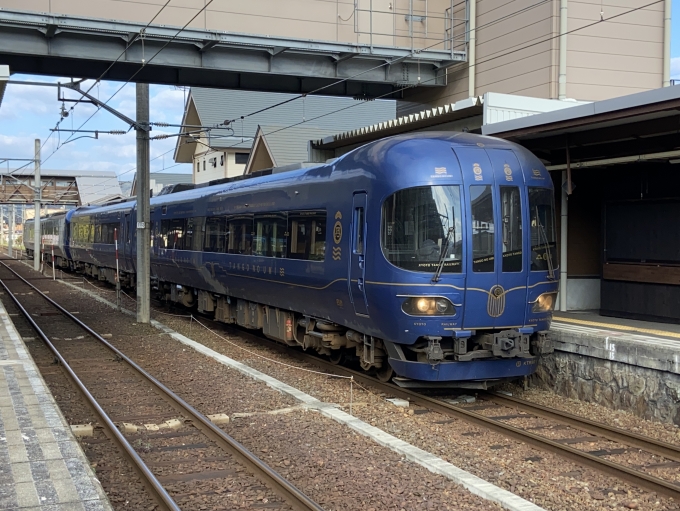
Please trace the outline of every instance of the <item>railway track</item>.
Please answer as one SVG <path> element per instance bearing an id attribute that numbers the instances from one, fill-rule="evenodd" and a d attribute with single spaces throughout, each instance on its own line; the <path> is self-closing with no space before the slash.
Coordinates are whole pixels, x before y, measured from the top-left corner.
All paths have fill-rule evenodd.
<path id="1" fill-rule="evenodd" d="M 362 372 L 338 365 L 314 355 L 286 348 L 271 340 L 237 328 L 216 323 L 244 338 L 250 338 L 317 367 L 330 373 L 354 377 L 355 381 L 397 398 L 407 399 L 411 403 L 446 416 L 464 420 L 568 459 L 580 465 L 589 467 L 676 500 L 680 500 L 680 483 L 664 479 L 648 472 L 669 469 L 674 473 L 680 465 L 680 447 L 554 409 L 509 396 L 491 392 L 479 392 L 480 401 L 470 405 L 457 404 L 389 383 L 384 383 Z M 643 465 L 626 463 L 625 458 L 627 454 L 637 454 L 641 451 L 648 454 L 649 463 Z M 566 430 L 578 436 L 569 435 L 562 438 L 553 438 L 535 431 L 553 432 Z M 527 420 L 541 419 L 544 423 L 536 425 L 516 424 Z M 623 458 L 618 462 L 607 458 Z M 572 445 L 583 445 L 579 449 Z"/>
<path id="2" fill-rule="evenodd" d="M 264 343 L 274 349 L 331 373 L 352 376 L 358 382 L 393 396 L 408 400 L 414 404 L 443 415 L 461 419 L 571 460 L 580 465 L 596 469 L 640 487 L 680 500 L 680 484 L 655 476 L 651 471 L 676 468 L 680 465 L 680 447 L 653 439 L 581 417 L 509 396 L 488 392 L 479 392 L 481 401 L 471 405 L 455 404 L 389 383 L 384 383 L 362 372 L 334 364 L 317 356 L 288 348 L 257 334 L 235 327 L 203 318 L 217 328 L 225 329 L 241 337 Z M 660 458 L 651 463 L 641 465 L 612 460 L 607 458 L 621 458 L 634 451 L 643 452 Z M 576 433 L 582 436 L 569 435 L 563 438 L 553 438 L 535 431 L 553 432 L 565 430 Z M 539 419 L 550 422 L 529 426 L 524 421 Z M 605 449 L 592 449 L 593 444 L 597 445 L 607 442 Z M 156 306 L 168 306 L 159 301 Z"/>
<path id="3" fill-rule="evenodd" d="M 204 504 L 224 506 L 228 500 L 219 488 L 235 488 L 254 487 L 260 492 L 269 490 L 266 508 L 322 511 L 321 507 L 196 410 L 76 317 L 0 260 L 0 283 L 17 308 L 53 354 L 54 358 L 90 406 L 101 426 L 134 468 L 154 501 L 162 510 L 180 510 L 177 497 L 186 499 L 187 495 L 200 495 Z M 125 434 L 115 424 L 141 421 L 160 423 L 147 428 L 125 428 Z"/>

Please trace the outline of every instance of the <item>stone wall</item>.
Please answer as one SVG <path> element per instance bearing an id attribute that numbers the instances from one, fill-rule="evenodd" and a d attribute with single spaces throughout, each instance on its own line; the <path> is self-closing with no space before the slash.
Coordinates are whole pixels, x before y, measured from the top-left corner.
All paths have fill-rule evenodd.
<path id="1" fill-rule="evenodd" d="M 627 410 L 644 418 L 680 425 L 680 375 L 673 373 L 571 352 L 556 350 L 554 354 L 544 358 L 534 377 L 534 382 L 566 397 L 599 404 L 614 409 Z"/>

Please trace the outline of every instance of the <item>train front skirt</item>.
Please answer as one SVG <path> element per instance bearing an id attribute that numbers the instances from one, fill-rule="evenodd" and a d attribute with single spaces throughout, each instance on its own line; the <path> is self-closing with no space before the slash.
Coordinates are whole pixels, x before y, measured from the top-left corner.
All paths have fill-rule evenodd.
<path id="1" fill-rule="evenodd" d="M 526 358 L 513 358 L 459 362 L 453 361 L 444 361 L 434 364 L 420 362 L 399 360 L 394 358 L 389 358 L 389 362 L 393 369 L 400 377 L 429 382 L 446 382 L 455 387 L 457 383 L 461 383 L 479 380 L 511 379 L 532 375 L 538 366 L 539 356 L 533 356 Z"/>

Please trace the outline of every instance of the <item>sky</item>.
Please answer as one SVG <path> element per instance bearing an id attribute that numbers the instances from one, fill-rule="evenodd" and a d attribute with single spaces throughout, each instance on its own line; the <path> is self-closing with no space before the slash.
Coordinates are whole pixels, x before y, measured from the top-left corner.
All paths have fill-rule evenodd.
<path id="1" fill-rule="evenodd" d="M 124 135 L 99 134 L 99 139 L 95 140 L 93 134 L 74 134 L 72 138 L 87 137 L 65 143 L 71 134 L 50 132 L 61 118 L 62 102 L 57 100 L 58 88 L 54 87 L 17 84 L 8 84 L 0 111 L 0 158 L 34 158 L 34 139 L 40 139 L 43 145 L 41 156 L 44 169 L 103 170 L 115 171 L 121 181 L 132 181 L 136 165 L 136 135 L 134 129 Z M 150 118 L 151 122 L 181 123 L 185 98 L 187 91 L 177 87 L 151 85 L 150 90 Z M 103 102 L 114 96 L 107 104 L 131 118 L 135 118 L 135 85 L 118 82 L 102 82 L 89 92 Z M 161 171 L 191 173 L 191 164 L 175 165 L 173 158 L 176 137 L 151 142 L 151 172 Z M 80 103 L 70 110 L 74 103 L 66 101 L 62 104 L 70 113 L 60 124 L 60 129 L 78 129 L 98 109 L 92 104 Z M 130 126 L 107 111 L 101 110 L 83 126 L 83 130 L 127 130 Z M 69 82 L 71 78 L 52 78 L 37 76 L 13 74 L 11 81 Z M 177 128 L 154 128 L 151 136 L 177 133 Z M 4 170 L 22 165 L 25 162 L 3 163 Z M 66 98 L 74 99 L 80 95 L 71 91 L 65 91 Z M 86 92 L 94 81 L 86 81 L 80 86 Z"/>
<path id="2" fill-rule="evenodd" d="M 44 144 L 42 151 L 43 169 L 110 170 L 117 172 L 120 181 L 131 181 L 134 175 L 136 163 L 135 131 L 131 131 L 125 135 L 112 135 L 100 134 L 99 139 L 83 138 L 64 144 L 70 133 L 54 133 L 50 131 L 60 119 L 61 102 L 57 101 L 57 87 L 18 85 L 11 84 L 7 87 L 0 111 L 0 158 L 33 158 L 34 140 L 39 138 Z M 150 90 L 150 118 L 152 122 L 181 123 L 185 99 L 187 91 L 178 87 L 151 85 Z M 131 118 L 135 118 L 135 84 L 127 84 L 120 89 L 123 84 L 118 82 L 102 82 L 91 90 L 91 94 L 105 101 L 112 97 L 108 104 Z M 191 173 L 191 164 L 174 164 L 173 155 L 176 137 L 151 142 L 151 172 L 161 171 Z M 680 80 L 680 1 L 674 1 L 672 14 L 671 77 Z M 128 126 L 110 113 L 101 110 L 81 128 L 92 130 L 127 130 Z M 61 129 L 75 129 L 80 127 L 96 109 L 93 105 L 80 103 L 60 125 Z M 68 82 L 71 78 L 52 78 L 15 74 L 10 79 L 21 81 Z M 177 133 L 177 128 L 154 128 L 152 135 Z M 86 91 L 93 81 L 85 81 L 82 86 Z M 65 102 L 64 107 L 70 110 L 73 103 Z M 69 91 L 66 97 L 75 98 L 75 93 Z M 9 169 L 24 163 L 10 164 Z M 72 138 L 92 135 L 76 134 Z"/>
<path id="3" fill-rule="evenodd" d="M 672 4 L 672 11 L 671 15 L 672 19 L 671 38 L 671 78 L 678 79 L 680 80 L 680 1 L 675 0 Z"/>

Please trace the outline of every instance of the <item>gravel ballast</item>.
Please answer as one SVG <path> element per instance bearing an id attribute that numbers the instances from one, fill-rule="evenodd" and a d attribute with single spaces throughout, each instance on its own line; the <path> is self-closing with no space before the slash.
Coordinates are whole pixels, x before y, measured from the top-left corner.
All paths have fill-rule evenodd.
<path id="1" fill-rule="evenodd" d="M 548 509 L 679 509 L 677 503 L 637 488 L 491 432 L 483 430 L 467 423 L 415 408 L 402 409 L 384 401 L 385 396 L 365 391 L 353 385 L 352 408 L 354 415 L 405 441 L 432 453 L 476 475 Z M 261 414 L 275 409 L 295 407 L 299 403 L 232 371 L 217 368 L 213 374 L 208 358 L 193 353 L 200 360 L 180 364 L 162 363 L 152 348 L 156 346 L 169 357 L 184 357 L 191 351 L 161 335 L 154 335 L 144 330 L 140 363 L 152 372 L 165 370 L 176 374 L 155 374 L 172 388 L 171 379 L 176 378 L 186 381 L 199 380 L 198 372 L 205 371 L 212 376 L 209 390 L 187 386 L 185 399 L 203 400 L 203 405 L 195 404 L 203 413 L 257 413 L 244 431 L 244 443 L 252 442 L 245 433 L 251 425 L 270 428 L 273 424 L 296 423 L 302 418 L 313 417 L 314 428 L 307 431 L 329 431 L 328 420 L 315 413 L 298 411 L 274 416 Z M 217 352 L 236 359 L 326 402 L 338 403 L 345 411 L 349 411 L 350 387 L 347 382 L 301 370 L 313 367 L 224 331 L 217 332 L 228 341 L 219 338 L 186 319 L 153 312 L 154 317 L 181 333 Z M 114 324 L 118 326 L 131 321 L 128 316 L 119 315 L 109 308 L 89 301 L 86 312 L 94 318 L 115 315 Z M 675 434 L 664 426 L 635 418 L 640 433 L 654 437 L 653 430 L 662 436 Z M 124 331 L 114 333 L 114 342 L 125 352 L 135 343 L 136 333 L 126 335 Z M 370 476 L 382 463 L 361 458 L 362 475 L 375 482 Z M 61 287 L 65 299 L 77 303 L 83 315 L 82 294 Z M 381 449 L 377 459 L 388 459 L 393 453 L 355 435 L 359 439 L 368 442 L 366 450 Z M 341 430 L 327 438 L 338 437 L 338 448 L 348 441 L 342 437 L 354 434 L 330 422 Z M 89 289 L 111 300 L 115 295 L 108 289 L 96 290 L 88 285 Z M 220 391 L 218 380 L 242 382 Z M 248 389 L 246 382 L 255 386 L 236 398 L 221 395 Z M 257 449 L 272 449 L 281 458 L 287 455 L 274 447 L 257 445 Z M 260 403 L 260 395 L 277 395 L 276 404 L 267 397 Z M 549 396 L 534 392 L 535 401 L 547 400 Z M 447 480 L 426 472 L 426 477 L 435 477 L 438 485 Z M 244 418 L 238 418 L 228 426 L 234 428 Z M 408 474 L 418 466 L 403 461 L 409 467 Z M 274 442 L 277 438 L 276 433 L 264 436 Z M 387 480 L 391 476 L 381 473 L 379 480 Z M 627 427 L 620 417 L 618 427 Z M 174 351 L 173 345 L 178 345 L 181 355 Z M 565 404 L 567 411 L 579 413 Z M 306 434 L 305 438 L 314 438 L 315 434 Z M 185 368 L 193 365 L 189 374 Z M 143 326 L 130 323 L 135 328 Z"/>

